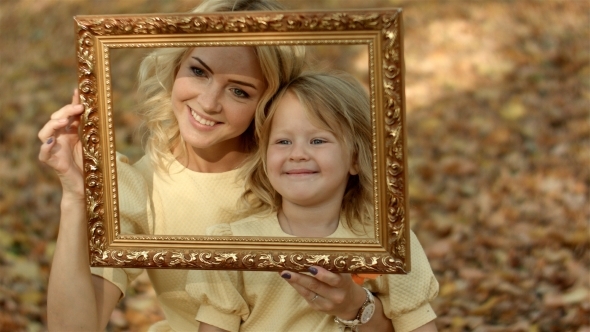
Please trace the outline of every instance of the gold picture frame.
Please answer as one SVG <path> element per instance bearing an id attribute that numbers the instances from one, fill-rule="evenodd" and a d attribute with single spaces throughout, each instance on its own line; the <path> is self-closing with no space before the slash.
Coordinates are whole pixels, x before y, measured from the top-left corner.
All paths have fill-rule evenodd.
<path id="1" fill-rule="evenodd" d="M 402 18 L 401 8 L 388 9 L 303 12 L 235 12 L 229 13 L 74 16 L 77 45 L 78 81 L 81 101 L 85 108 L 80 132 L 83 150 L 90 262 L 91 266 L 147 268 L 252 270 L 271 271 L 305 271 L 310 265 L 318 265 L 335 272 L 364 273 L 406 273 L 410 271 L 408 196 L 406 151 Z M 182 234 L 173 236 L 120 234 L 114 122 L 109 55 L 111 50 L 123 48 L 273 45 L 331 45 L 364 44 L 368 47 L 369 81 L 373 135 L 373 159 L 375 235 L 373 239 L 222 237 Z"/>

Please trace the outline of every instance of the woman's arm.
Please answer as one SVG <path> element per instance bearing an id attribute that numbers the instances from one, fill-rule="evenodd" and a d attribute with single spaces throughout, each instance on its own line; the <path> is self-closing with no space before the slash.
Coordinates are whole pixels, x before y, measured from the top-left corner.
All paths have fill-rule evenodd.
<path id="1" fill-rule="evenodd" d="M 228 332 L 228 331 L 206 323 L 200 322 L 199 331 L 200 332 Z"/>
<path id="2" fill-rule="evenodd" d="M 438 330 L 433 320 L 430 322 L 418 328 L 413 330 L 412 332 L 438 332 Z"/>
<path id="3" fill-rule="evenodd" d="M 121 295 L 121 291 L 113 284 L 101 278 L 92 276 L 89 269 L 88 239 L 85 218 L 84 188 L 82 170 L 82 149 L 78 134 L 78 128 L 83 107 L 80 103 L 78 92 L 75 91 L 71 103 L 54 113 L 46 124 L 39 132 L 38 136 L 42 143 L 38 159 L 53 168 L 59 177 L 63 190 L 59 231 L 49 279 L 48 296 L 48 330 L 53 331 L 93 331 L 102 330 L 106 327 L 111 313 Z"/>
<path id="4" fill-rule="evenodd" d="M 85 208 L 83 202 L 69 202 L 63 199 L 59 234 L 51 267 L 48 291 L 48 330 L 53 331 L 93 331 L 104 330 L 112 312 L 121 295 L 121 291 L 112 283 L 102 278 L 91 275 L 89 266 L 87 242 L 87 232 L 85 220 Z"/>
<path id="5" fill-rule="evenodd" d="M 379 298 L 375 296 L 375 312 L 372 318 L 365 324 L 359 326 L 359 332 L 382 331 L 394 331 L 392 323 L 390 319 L 386 317 L 384 311 L 383 306 Z"/>
<path id="6" fill-rule="evenodd" d="M 359 310 L 367 298 L 367 294 L 365 290 L 354 282 L 349 274 L 338 274 L 330 272 L 320 267 L 315 266 L 310 268 L 311 276 L 285 271 L 281 272 L 281 276 L 305 299 L 312 308 L 340 318 L 346 320 L 354 320 Z M 381 301 L 375 296 L 375 312 L 370 320 L 366 323 L 359 326 L 359 331 L 394 331 L 392 323 L 385 315 Z"/>

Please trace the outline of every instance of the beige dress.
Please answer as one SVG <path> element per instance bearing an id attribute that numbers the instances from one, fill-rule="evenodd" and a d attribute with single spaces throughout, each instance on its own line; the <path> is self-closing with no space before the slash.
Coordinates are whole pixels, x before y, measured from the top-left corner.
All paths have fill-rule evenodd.
<path id="1" fill-rule="evenodd" d="M 201 304 L 196 315 L 197 320 L 231 331 L 253 332 L 266 331 L 315 331 L 320 332 L 339 331 L 338 325 L 334 321 L 332 316 L 311 309 L 303 298 L 276 272 L 242 271 L 192 271 L 188 274 L 186 291 Z M 410 244 L 412 271 L 406 275 L 383 275 L 374 280 L 365 281 L 365 287 L 376 293 L 383 305 L 386 316 L 391 319 L 396 332 L 410 331 L 433 320 L 436 316 L 429 303 L 438 294 L 438 283 L 434 276 L 424 251 L 414 233 L 412 231 Z M 271 216 L 252 216 L 233 223 L 213 226 L 208 233 L 212 235 L 217 235 L 289 237 L 280 227 L 276 215 Z M 335 232 L 328 237 L 336 238 L 359 237 L 350 231 L 341 223 Z"/>

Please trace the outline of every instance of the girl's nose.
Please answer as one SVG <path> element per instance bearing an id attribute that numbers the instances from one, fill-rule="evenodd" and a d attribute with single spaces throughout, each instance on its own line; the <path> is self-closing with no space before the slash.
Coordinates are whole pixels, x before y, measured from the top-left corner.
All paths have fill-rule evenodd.
<path id="1" fill-rule="evenodd" d="M 207 113 L 219 113 L 222 109 L 220 101 L 222 89 L 214 84 L 211 84 L 204 88 L 199 95 L 197 99 L 202 110 Z"/>
<path id="2" fill-rule="evenodd" d="M 293 142 L 290 154 L 290 160 L 296 161 L 307 160 L 309 157 L 306 146 L 305 144 L 301 144 L 299 143 Z"/>

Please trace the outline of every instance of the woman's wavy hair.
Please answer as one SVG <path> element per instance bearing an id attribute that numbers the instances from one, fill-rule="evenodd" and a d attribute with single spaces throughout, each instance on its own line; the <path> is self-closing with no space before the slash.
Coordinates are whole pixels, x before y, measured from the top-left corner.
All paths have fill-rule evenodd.
<path id="1" fill-rule="evenodd" d="M 272 123 L 278 104 L 285 94 L 289 92 L 294 94 L 304 107 L 311 122 L 320 127 L 331 132 L 345 144 L 357 165 L 359 174 L 349 176 L 342 203 L 341 211 L 345 216 L 348 227 L 354 232 L 358 223 L 352 221 L 360 221 L 362 226 L 372 223 L 373 217 L 372 182 L 372 129 L 370 119 L 370 104 L 367 92 L 356 79 L 345 73 L 317 73 L 309 72 L 297 77 L 281 88 L 263 113 L 257 117 L 256 130 L 259 141 L 259 149 L 243 170 L 245 177 L 245 192 L 242 196 L 241 201 L 243 207 L 242 214 L 271 213 L 278 211 L 282 202 L 281 196 L 271 185 L 266 172 L 267 150 Z"/>
<path id="2" fill-rule="evenodd" d="M 171 93 L 175 78 L 181 63 L 190 53 L 193 48 L 164 48 L 153 51 L 143 59 L 139 69 L 139 80 L 138 91 L 141 102 L 138 113 L 143 117 L 142 138 L 143 146 L 153 165 L 162 170 L 167 170 L 172 161 L 168 157 L 171 150 L 178 145 L 183 147 L 181 154 L 187 154 L 186 145 L 180 133 L 178 124 L 173 111 L 171 101 Z M 304 64 L 305 52 L 303 46 L 254 46 L 267 86 L 258 103 L 256 113 L 263 112 L 265 106 L 282 84 L 286 83 L 301 72 Z M 234 11 L 266 11 L 285 10 L 282 5 L 272 0 L 207 0 L 191 11 L 195 13 Z M 245 151 L 252 151 L 256 148 L 255 131 L 255 120 L 242 135 Z"/>

